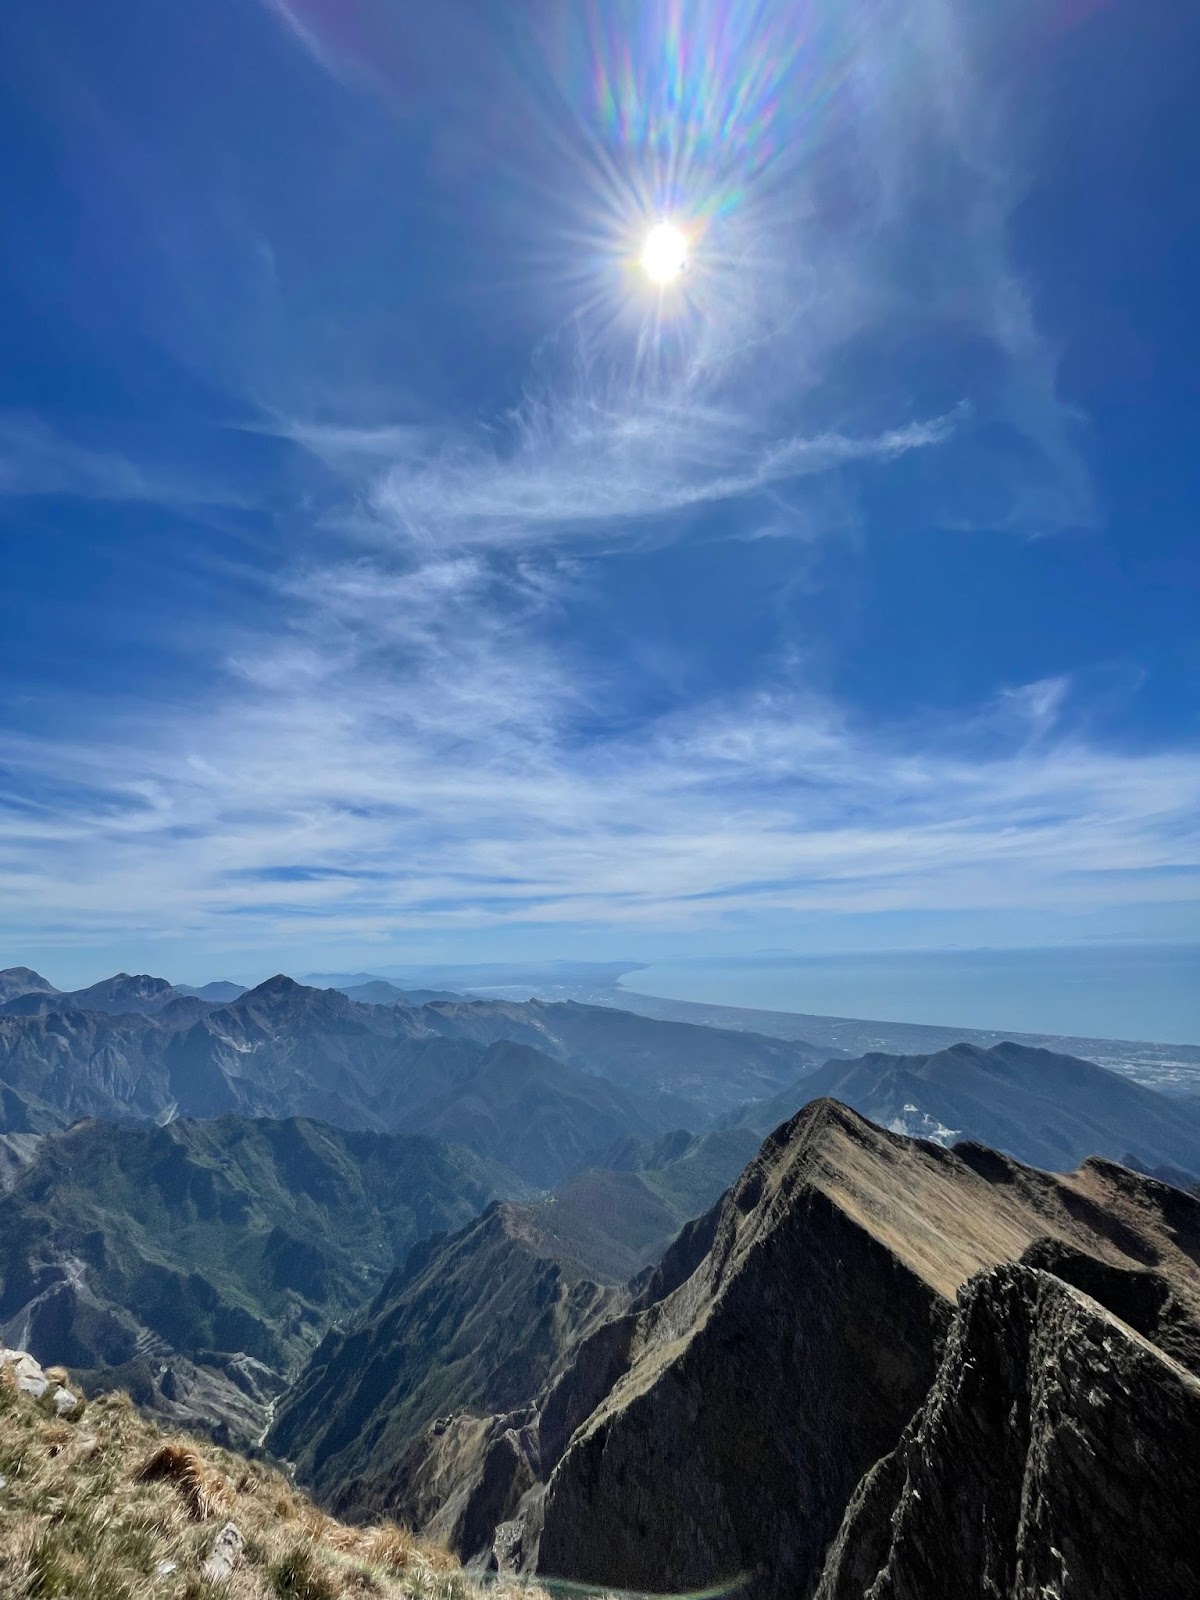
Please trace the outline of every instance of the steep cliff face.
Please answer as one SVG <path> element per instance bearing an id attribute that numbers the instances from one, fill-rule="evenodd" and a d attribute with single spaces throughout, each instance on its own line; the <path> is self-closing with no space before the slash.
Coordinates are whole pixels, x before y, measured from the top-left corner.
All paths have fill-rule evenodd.
<path id="1" fill-rule="evenodd" d="M 835 1102 L 817 1102 L 772 1136 L 715 1213 L 674 1248 L 627 1318 L 584 1343 L 558 1385 L 585 1397 L 585 1404 L 555 1408 L 554 1391 L 542 1404 L 538 1439 L 546 1496 L 527 1502 L 525 1544 L 542 1521 L 538 1571 L 606 1586 L 652 1590 L 706 1586 L 744 1574 L 755 1596 L 811 1595 L 856 1484 L 896 1443 L 933 1384 L 959 1288 L 978 1271 L 1014 1261 L 1036 1245 L 1107 1268 L 1133 1297 L 1159 1292 L 1147 1280 L 1157 1273 L 1169 1287 L 1169 1320 L 1179 1340 L 1197 1325 L 1200 1291 L 1196 1243 L 1200 1207 L 1178 1192 L 1099 1161 L 1059 1178 L 975 1146 L 953 1151 L 884 1133 Z M 980 1592 L 950 1587 L 923 1590 L 924 1595 Z"/>
<path id="2" fill-rule="evenodd" d="M 868 1474 L 849 1507 L 817 1591 L 817 1600 L 928 1600 L 932 1596 L 989 1596 L 999 1600 L 1124 1600 L 1143 1595 L 1159 1600 L 1191 1600 L 1200 1590 L 1200 1540 L 1195 1517 L 1200 1489 L 1200 1382 L 1093 1300 L 1049 1273 L 1005 1265 L 978 1276 L 964 1290 L 936 1382 L 899 1446 Z"/>
<path id="3" fill-rule="evenodd" d="M 475 1482 L 490 1436 L 472 1426 L 462 1432 L 461 1413 L 474 1421 L 528 1405 L 557 1370 L 573 1341 L 626 1300 L 615 1287 L 596 1285 L 536 1227 L 530 1208 L 501 1203 L 490 1207 L 469 1226 L 417 1248 L 349 1329 L 328 1334 L 279 1410 L 267 1445 L 296 1463 L 299 1476 L 329 1503 L 360 1513 L 372 1506 L 396 1510 L 421 1525 L 452 1492 Z"/>

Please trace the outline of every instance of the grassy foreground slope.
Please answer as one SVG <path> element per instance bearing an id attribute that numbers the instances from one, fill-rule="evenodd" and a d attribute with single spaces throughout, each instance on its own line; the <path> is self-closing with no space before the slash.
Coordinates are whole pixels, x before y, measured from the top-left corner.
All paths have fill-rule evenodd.
<path id="1" fill-rule="evenodd" d="M 321 1512 L 276 1470 L 183 1435 L 168 1435 L 138 1414 L 124 1394 L 112 1393 L 58 1416 L 50 1392 L 39 1401 L 18 1391 L 11 1366 L 0 1365 L 0 1593 L 13 1600 L 53 1597 L 74 1600 L 219 1600 L 339 1600 L 368 1595 L 401 1600 L 474 1600 L 478 1590 L 450 1554 L 393 1524 L 347 1527 Z M 225 1576 L 215 1575 L 210 1564 L 222 1549 L 234 1552 Z"/>

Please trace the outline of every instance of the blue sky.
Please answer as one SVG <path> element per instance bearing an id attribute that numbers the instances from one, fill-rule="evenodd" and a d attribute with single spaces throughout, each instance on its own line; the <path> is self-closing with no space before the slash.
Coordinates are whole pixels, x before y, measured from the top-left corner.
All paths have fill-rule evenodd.
<path id="1" fill-rule="evenodd" d="M 1175 3 L 763 0 L 443 0 L 434 8 L 385 0 L 13 1 L 3 62 L 0 302 L 0 941 L 63 983 L 120 967 L 189 975 L 424 962 L 1194 938 L 1200 786 L 1198 599 L 1200 132 L 1193 104 L 1200 15 Z M 690 238 L 686 273 L 659 290 L 636 264 L 647 228 L 666 215 Z"/>

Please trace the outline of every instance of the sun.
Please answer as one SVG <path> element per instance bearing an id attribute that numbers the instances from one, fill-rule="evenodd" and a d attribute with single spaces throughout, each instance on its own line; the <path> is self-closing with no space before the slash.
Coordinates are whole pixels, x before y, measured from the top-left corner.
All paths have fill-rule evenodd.
<path id="1" fill-rule="evenodd" d="M 688 259 L 688 242 L 686 236 L 675 224 L 664 220 L 652 227 L 646 237 L 641 254 L 641 266 L 649 278 L 657 284 L 666 285 L 676 279 L 685 269 Z"/>

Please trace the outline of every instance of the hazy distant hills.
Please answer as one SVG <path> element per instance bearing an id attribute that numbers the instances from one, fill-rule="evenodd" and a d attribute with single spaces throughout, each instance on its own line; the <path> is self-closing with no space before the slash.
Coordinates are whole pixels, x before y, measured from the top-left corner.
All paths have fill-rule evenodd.
<path id="1" fill-rule="evenodd" d="M 377 979 L 362 984 L 345 986 L 329 985 L 358 1003 L 375 1004 L 405 1004 L 418 1006 L 437 1001 L 459 1002 L 465 997 L 449 991 L 433 989 L 421 989 L 407 990 L 399 988 L 385 980 Z"/>
<path id="2" fill-rule="evenodd" d="M 651 1017 L 575 1002 L 395 998 L 390 985 L 386 1004 L 364 1003 L 342 989 L 305 987 L 282 975 L 223 1003 L 146 975 L 119 975 L 83 990 L 61 995 L 28 968 L 0 973 L 0 990 L 12 997 L 0 1007 L 0 1133 L 48 1132 L 80 1116 L 166 1120 L 173 1116 L 305 1116 L 341 1127 L 429 1133 L 502 1160 L 534 1185 L 550 1188 L 598 1161 L 601 1151 L 623 1138 L 651 1140 L 679 1127 L 700 1134 L 717 1124 L 767 1132 L 809 1099 L 832 1095 L 887 1127 L 947 1142 L 975 1137 L 1033 1164 L 1063 1170 L 1092 1154 L 1131 1159 L 1142 1168 L 1200 1178 L 1200 1119 L 1190 1102 L 1173 1101 L 1088 1061 L 1010 1041 L 988 1048 L 966 1043 L 915 1057 L 874 1052 L 855 1060 L 831 1059 L 803 1041 Z"/>
<path id="3" fill-rule="evenodd" d="M 502 1038 L 528 1043 L 566 1063 L 580 1066 L 626 1088 L 653 1091 L 693 1103 L 707 1121 L 741 1102 L 769 1094 L 808 1069 L 828 1060 L 830 1052 L 817 1050 L 800 1040 L 784 1041 L 732 1030 L 652 1019 L 602 1006 L 532 1000 L 523 1002 L 482 1001 L 450 1007 L 438 1005 L 429 1007 L 430 1025 L 438 1028 L 443 1017 L 448 1032 L 489 1042 Z"/>
<path id="4" fill-rule="evenodd" d="M 305 1116 L 346 1128 L 432 1133 L 497 1157 L 536 1185 L 553 1186 L 621 1138 L 652 1139 L 679 1126 L 701 1129 L 747 1093 L 776 1091 L 817 1061 L 803 1044 L 627 1016 L 600 1007 L 462 1001 L 364 1006 L 336 990 L 304 987 L 281 975 L 221 1006 L 179 992 L 162 980 L 120 976 L 70 996 L 28 990 L 0 1012 L 0 1132 L 47 1132 L 81 1116 L 164 1121 L 172 1117 Z"/>
<path id="5" fill-rule="evenodd" d="M 700 1134 L 718 1124 L 767 1132 L 809 1099 L 831 1094 L 886 1126 L 936 1139 L 976 1138 L 1026 1161 L 1061 1170 L 1092 1154 L 1131 1159 L 1148 1170 L 1200 1177 L 1200 1118 L 1189 1104 L 1174 1102 L 1087 1061 L 1007 1041 L 988 1050 L 969 1043 L 911 1058 L 873 1053 L 856 1061 L 832 1060 L 806 1043 L 567 1002 L 444 999 L 365 1004 L 334 988 L 309 988 L 281 975 L 222 1004 L 145 975 L 122 975 L 65 996 L 27 969 L 10 969 L 0 980 L 12 998 L 0 1008 L 0 1133 L 46 1132 L 82 1116 L 166 1120 L 174 1116 L 304 1116 L 345 1128 L 419 1132 L 460 1142 L 506 1164 L 534 1185 L 550 1188 L 599 1161 L 601 1152 L 621 1139 L 652 1140 L 679 1127 Z"/>
<path id="6" fill-rule="evenodd" d="M 414 1241 L 465 1222 L 496 1197 L 520 1196 L 523 1186 L 512 1173 L 461 1148 L 421 1137 L 343 1131 L 301 1120 L 273 1121 L 226 1117 L 208 1122 L 177 1121 L 164 1128 L 87 1122 L 42 1142 L 34 1160 L 0 1202 L 0 1343 L 35 1350 L 40 1358 L 123 1381 L 158 1412 L 204 1426 L 221 1422 L 245 1434 L 288 1372 L 311 1350 L 333 1318 L 368 1300 Z"/>
<path id="7" fill-rule="evenodd" d="M 777 1097 L 747 1107 L 740 1122 L 764 1134 L 808 1100 L 826 1096 L 835 1098 L 890 1130 L 950 1144 L 964 1137 L 988 1144 L 1030 1164 L 1066 1171 L 1092 1154 L 1121 1160 L 1129 1155 L 1151 1170 L 1167 1166 L 1200 1178 L 1200 1119 L 1190 1105 L 1164 1096 L 1087 1061 L 1006 1041 L 989 1049 L 963 1043 L 930 1055 L 896 1056 L 873 1052 L 856 1061 L 832 1061 Z"/>
<path id="8" fill-rule="evenodd" d="M 0 1006 L 26 995 L 40 993 L 50 995 L 57 993 L 53 985 L 32 969 L 21 966 L 0 970 Z"/>
<path id="9" fill-rule="evenodd" d="M 69 1010 L 99 1012 L 110 1014 L 154 1013 L 187 991 L 178 990 L 165 979 L 121 973 L 81 990 L 61 993 L 41 979 L 39 988 L 27 987 L 9 997 L 2 1010 L 9 1015 L 41 1015 Z M 29 969 L 9 969 L 0 979 L 9 978 L 12 972 Z"/>
<path id="10" fill-rule="evenodd" d="M 603 1153 L 594 1164 L 530 1206 L 541 1237 L 578 1261 L 599 1281 L 623 1282 L 657 1260 L 684 1223 L 708 1210 L 757 1152 L 761 1139 L 748 1128 L 736 1128 L 694 1137 L 680 1130 L 651 1143 L 627 1140 Z"/>
<path id="11" fill-rule="evenodd" d="M 246 986 L 225 980 L 215 980 L 199 987 L 194 987 L 187 985 L 174 985 L 176 995 L 195 997 L 210 1003 L 219 1004 L 228 1003 L 246 992 Z"/>
<path id="12" fill-rule="evenodd" d="M 529 1046 L 502 1040 L 486 1046 L 471 1046 L 480 1052 L 474 1070 L 444 1094 L 425 1101 L 413 1113 L 413 1126 L 440 1139 L 458 1139 L 474 1150 L 505 1162 L 538 1187 L 551 1187 L 616 1140 L 631 1135 L 648 1137 L 661 1131 L 671 1112 L 653 1097 L 616 1086 L 596 1075 L 556 1061 Z"/>

